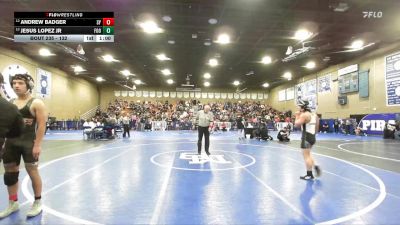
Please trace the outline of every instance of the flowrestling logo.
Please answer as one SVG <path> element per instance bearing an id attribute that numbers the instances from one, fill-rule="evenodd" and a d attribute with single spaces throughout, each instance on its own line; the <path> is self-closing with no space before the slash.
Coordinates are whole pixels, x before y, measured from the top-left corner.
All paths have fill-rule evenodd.
<path id="1" fill-rule="evenodd" d="M 395 124 L 395 122 L 396 114 L 369 114 L 362 119 L 359 124 L 359 127 L 361 127 L 365 133 L 370 134 L 382 135 L 385 125 L 386 121 L 390 124 Z"/>

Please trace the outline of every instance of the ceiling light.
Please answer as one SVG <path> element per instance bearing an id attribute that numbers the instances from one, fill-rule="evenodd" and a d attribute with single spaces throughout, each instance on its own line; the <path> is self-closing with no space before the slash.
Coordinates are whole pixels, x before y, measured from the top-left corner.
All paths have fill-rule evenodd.
<path id="1" fill-rule="evenodd" d="M 313 34 L 314 33 L 307 31 L 309 30 L 303 29 L 299 29 L 301 30 L 298 30 L 295 34 L 294 38 L 301 41 L 304 41 L 311 37 Z"/>
<path id="2" fill-rule="evenodd" d="M 353 40 L 352 46 L 351 44 L 350 48 L 355 49 L 359 49 L 363 47 L 364 43 L 362 40 L 355 40 L 354 42 Z"/>
<path id="3" fill-rule="evenodd" d="M 210 79 L 211 78 L 211 74 L 209 73 L 205 73 L 204 76 L 205 79 Z"/>
<path id="4" fill-rule="evenodd" d="M 135 74 L 133 74 L 128 70 L 126 69 L 119 72 L 125 76 L 133 75 Z"/>
<path id="5" fill-rule="evenodd" d="M 195 39 L 198 37 L 197 34 L 192 34 L 192 38 Z"/>
<path id="6" fill-rule="evenodd" d="M 102 56 L 102 59 L 106 62 L 115 62 L 120 61 L 115 59 L 114 60 L 113 56 L 108 54 L 109 55 L 106 55 Z"/>
<path id="7" fill-rule="evenodd" d="M 283 76 L 285 78 L 288 80 L 291 80 L 292 78 L 292 74 L 289 72 L 285 72 Z"/>
<path id="8" fill-rule="evenodd" d="M 74 66 L 71 67 L 73 68 L 75 73 L 78 73 L 86 71 L 85 69 L 78 65 Z"/>
<path id="9" fill-rule="evenodd" d="M 76 50 L 79 54 L 84 55 L 85 53 L 85 52 L 82 45 L 80 44 L 79 43 Z"/>
<path id="10" fill-rule="evenodd" d="M 169 84 L 173 84 L 175 82 L 171 79 L 168 79 L 167 82 Z"/>
<path id="11" fill-rule="evenodd" d="M 211 86 L 210 85 L 210 83 L 208 82 L 204 82 L 204 86 L 207 87 Z"/>
<path id="12" fill-rule="evenodd" d="M 171 60 L 172 59 L 168 57 L 164 54 L 160 54 L 156 55 L 157 59 L 161 61 Z"/>
<path id="13" fill-rule="evenodd" d="M 175 44 L 175 41 L 173 40 L 168 40 L 168 43 L 171 44 Z"/>
<path id="14" fill-rule="evenodd" d="M 286 53 L 286 55 L 288 55 L 292 54 L 293 50 L 293 47 L 292 46 L 288 46 Z"/>
<path id="15" fill-rule="evenodd" d="M 262 85 L 262 86 L 266 88 L 270 86 L 269 83 L 267 83 L 267 82 Z"/>
<path id="16" fill-rule="evenodd" d="M 218 60 L 214 58 L 213 58 L 209 60 L 209 65 L 212 67 L 214 67 L 218 65 Z"/>
<path id="17" fill-rule="evenodd" d="M 207 21 L 211 24 L 217 24 L 218 22 L 218 20 L 214 18 L 211 18 Z"/>
<path id="18" fill-rule="evenodd" d="M 166 15 L 162 17 L 163 21 L 168 22 L 170 22 L 172 19 L 170 16 Z"/>
<path id="19" fill-rule="evenodd" d="M 138 85 L 142 84 L 142 81 L 138 79 L 134 80 L 134 82 L 137 86 Z"/>
<path id="20" fill-rule="evenodd" d="M 164 69 L 160 71 L 163 73 L 161 74 L 168 76 L 172 74 L 170 70 L 168 69 Z"/>
<path id="21" fill-rule="evenodd" d="M 263 57 L 261 62 L 264 64 L 270 64 L 272 62 L 272 58 L 269 56 L 265 56 Z"/>
<path id="22" fill-rule="evenodd" d="M 312 69 L 316 67 L 316 63 L 313 61 L 309 61 L 305 66 L 306 68 L 311 69 Z"/>
<path id="23" fill-rule="evenodd" d="M 96 81 L 101 82 L 105 80 L 103 78 L 99 76 L 99 77 L 96 78 Z"/>
<path id="24" fill-rule="evenodd" d="M 145 33 L 153 34 L 158 33 L 162 33 L 163 31 L 164 30 L 159 27 L 158 26 L 154 21 L 145 21 L 147 22 L 139 23 L 139 25 Z"/>
<path id="25" fill-rule="evenodd" d="M 233 85 L 237 86 L 240 85 L 240 82 L 236 80 L 236 81 L 233 82 Z"/>
<path id="26" fill-rule="evenodd" d="M 210 46 L 211 44 L 211 42 L 207 41 L 205 42 L 204 43 L 205 46 Z"/>
<path id="27" fill-rule="evenodd" d="M 42 48 L 39 50 L 39 54 L 42 56 L 52 56 L 56 54 L 51 53 L 48 49 L 44 48 Z"/>
<path id="28" fill-rule="evenodd" d="M 223 44 L 229 44 L 230 42 L 230 36 L 227 34 L 220 34 L 217 39 L 216 43 Z"/>

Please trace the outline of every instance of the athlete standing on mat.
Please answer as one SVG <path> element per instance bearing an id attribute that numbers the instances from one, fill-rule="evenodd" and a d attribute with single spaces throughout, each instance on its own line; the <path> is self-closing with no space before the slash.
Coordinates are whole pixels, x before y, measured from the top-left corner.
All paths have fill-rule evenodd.
<path id="1" fill-rule="evenodd" d="M 3 159 L 5 171 L 4 178 L 4 182 L 7 186 L 9 197 L 9 205 L 4 211 L 0 212 L 0 218 L 3 218 L 19 210 L 17 192 L 18 194 L 18 185 L 19 167 L 22 155 L 26 170 L 32 182 L 32 184 L 35 200 L 27 215 L 29 217 L 37 216 L 42 210 L 41 203 L 42 181 L 38 169 L 38 161 L 41 150 L 41 146 L 46 127 L 47 115 L 44 103 L 40 99 L 36 99 L 31 96 L 31 94 L 34 89 L 34 82 L 32 77 L 27 74 L 17 74 L 11 78 L 10 84 L 18 97 L 13 102 L 18 108 L 23 118 L 25 126 L 21 137 L 7 139 L 4 152 Z"/>
<path id="2" fill-rule="evenodd" d="M 299 111 L 295 113 L 296 118 L 295 121 L 295 126 L 301 127 L 302 131 L 301 142 L 301 147 L 303 151 L 303 155 L 306 166 L 307 171 L 306 175 L 300 177 L 300 179 L 306 180 L 310 180 L 314 179 L 312 169 L 314 168 L 317 178 L 321 173 L 319 166 L 315 165 L 314 159 L 311 155 L 311 147 L 315 144 L 316 140 L 316 133 L 318 132 L 319 122 L 319 118 L 315 113 L 311 113 L 311 110 L 309 106 L 309 102 L 301 99 L 298 100 Z"/>

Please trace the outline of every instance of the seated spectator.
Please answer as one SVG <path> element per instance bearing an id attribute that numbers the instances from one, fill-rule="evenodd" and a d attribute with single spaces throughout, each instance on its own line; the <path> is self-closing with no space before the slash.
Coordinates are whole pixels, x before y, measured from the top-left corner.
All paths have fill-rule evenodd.
<path id="1" fill-rule="evenodd" d="M 325 121 L 322 126 L 321 131 L 321 132 L 325 133 L 329 132 L 329 126 L 326 121 Z"/>
<path id="2" fill-rule="evenodd" d="M 366 134 L 362 129 L 361 127 L 357 126 L 357 128 L 355 130 L 355 135 L 358 136 L 366 136 Z"/>
<path id="3" fill-rule="evenodd" d="M 284 127 L 283 129 L 278 132 L 277 139 L 281 142 L 289 142 L 290 140 L 289 138 L 290 132 L 288 128 L 289 127 Z"/>
<path id="4" fill-rule="evenodd" d="M 227 132 L 227 126 L 225 122 L 222 122 L 220 128 L 221 126 L 221 130 L 225 132 L 226 130 Z"/>

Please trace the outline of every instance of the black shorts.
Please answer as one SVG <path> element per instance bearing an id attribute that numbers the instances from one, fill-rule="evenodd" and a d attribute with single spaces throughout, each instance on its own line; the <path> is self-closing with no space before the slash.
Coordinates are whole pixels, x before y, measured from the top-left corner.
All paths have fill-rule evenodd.
<path id="1" fill-rule="evenodd" d="M 22 140 L 16 141 L 12 140 L 14 141 L 6 141 L 3 157 L 3 163 L 6 164 L 16 163 L 16 165 L 20 165 L 21 157 L 21 155 L 25 163 L 34 163 L 38 161 L 38 160 L 34 158 L 32 153 L 34 144 L 34 141 Z"/>
<path id="2" fill-rule="evenodd" d="M 301 142 L 301 148 L 304 149 L 308 149 L 312 147 L 314 145 L 316 141 L 315 135 L 313 134 L 311 134 L 307 132 L 304 132 L 306 133 L 302 135 Z"/>

